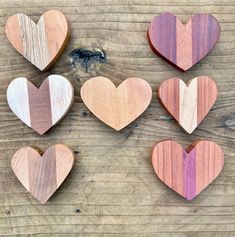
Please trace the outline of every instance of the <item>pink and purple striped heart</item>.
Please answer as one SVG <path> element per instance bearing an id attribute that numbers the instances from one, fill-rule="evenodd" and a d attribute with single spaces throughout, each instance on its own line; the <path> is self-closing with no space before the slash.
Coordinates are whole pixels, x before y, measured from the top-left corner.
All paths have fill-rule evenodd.
<path id="1" fill-rule="evenodd" d="M 154 52 L 161 57 L 174 66 L 178 69 L 185 71 L 192 67 L 195 64 L 204 57 L 212 50 L 216 43 L 219 37 L 220 33 L 220 26 L 218 22 L 212 15 L 203 13 L 199 13 L 192 16 L 190 20 L 185 24 L 184 24 L 174 15 L 170 13 L 163 13 L 152 20 L 148 29 L 148 37 L 150 45 Z"/>
<path id="2" fill-rule="evenodd" d="M 153 148 L 152 159 L 152 164 L 155 172 L 162 182 L 188 200 L 191 200 L 195 197 L 213 181 L 220 173 L 223 167 L 224 163 L 224 155 L 222 149 L 215 143 L 211 141 L 199 141 L 192 145 L 185 151 L 182 146 L 175 142 L 171 140 L 166 140 L 157 143 Z"/>

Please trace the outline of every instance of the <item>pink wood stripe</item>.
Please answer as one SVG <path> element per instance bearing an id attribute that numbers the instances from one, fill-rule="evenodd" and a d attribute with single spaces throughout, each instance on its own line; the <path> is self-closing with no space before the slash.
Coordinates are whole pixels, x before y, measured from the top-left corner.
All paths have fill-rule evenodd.
<path id="1" fill-rule="evenodd" d="M 178 121 L 179 121 L 180 104 L 180 100 L 179 96 L 180 92 L 179 89 L 180 83 L 180 79 L 178 78 L 172 78 L 165 81 L 161 85 L 159 89 L 159 97 L 161 98 L 162 102 L 172 116 Z M 173 79 L 175 81 L 172 83 Z"/>
<path id="2" fill-rule="evenodd" d="M 47 46 L 47 50 L 49 51 L 50 58 L 55 58 L 58 53 L 59 50 L 61 50 L 61 46 L 64 44 L 66 36 L 68 39 L 68 28 L 67 21 L 65 17 L 61 12 L 55 11 L 49 11 L 51 12 L 47 12 L 42 16 L 43 18 L 43 22 L 45 30 Z M 51 20 L 53 15 L 53 21 Z M 55 22 L 59 22 L 56 25 Z"/>
<path id="3" fill-rule="evenodd" d="M 203 76 L 201 76 L 197 78 L 197 104 L 198 102 L 197 111 L 197 124 L 199 124 L 206 115 L 215 101 L 217 96 L 217 88 L 215 83 L 209 77 Z"/>
<path id="4" fill-rule="evenodd" d="M 199 142 L 195 148 L 197 156 L 196 171 L 196 192 L 197 194 L 203 190 L 207 185 L 209 183 L 213 181 L 216 176 L 220 173 L 223 166 L 224 161 L 223 158 L 223 152 L 220 147 L 216 144 L 209 141 L 202 141 L 204 142 Z"/>
<path id="5" fill-rule="evenodd" d="M 180 20 L 177 17 L 176 20 L 176 42 L 177 66 L 184 69 L 185 70 L 189 69 L 192 65 L 192 23 L 191 19 L 187 24 L 182 24 Z"/>
<path id="6" fill-rule="evenodd" d="M 21 55 L 22 53 L 23 55 L 24 51 L 22 43 L 22 40 L 18 40 L 22 38 L 20 28 L 18 15 L 14 15 L 10 17 L 9 17 L 8 21 L 7 19 L 6 27 L 5 31 L 8 38 L 9 39 L 11 39 L 11 42 L 16 49 Z M 14 31 L 11 30 L 14 29 Z"/>
<path id="7" fill-rule="evenodd" d="M 173 141 L 168 141 L 162 142 L 155 146 L 153 153 L 153 166 L 160 179 L 164 181 L 164 183 L 175 190 L 184 197 L 185 190 L 184 192 L 184 181 L 183 160 L 182 158 L 183 150 L 181 146 Z"/>

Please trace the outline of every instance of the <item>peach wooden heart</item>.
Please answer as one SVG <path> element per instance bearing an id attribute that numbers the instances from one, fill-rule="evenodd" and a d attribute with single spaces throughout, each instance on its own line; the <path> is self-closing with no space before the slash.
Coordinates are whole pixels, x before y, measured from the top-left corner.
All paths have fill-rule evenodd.
<path id="1" fill-rule="evenodd" d="M 178 122 L 184 130 L 190 134 L 192 133 L 208 113 L 211 108 L 216 101 L 217 93 L 217 87 L 215 82 L 211 78 L 204 76 L 200 76 L 191 80 L 188 86 L 181 79 L 177 78 L 172 78 L 165 81 L 160 85 L 158 92 L 158 96 L 163 105 L 165 106 L 168 111 Z"/>
<path id="2" fill-rule="evenodd" d="M 165 140 L 157 143 L 153 148 L 152 157 L 152 164 L 155 171 L 160 180 L 172 189 L 188 200 L 191 200 L 195 197 L 213 181 L 220 173 L 223 167 L 224 163 L 224 157 L 222 149 L 215 143 L 211 141 L 199 141 L 192 145 L 185 151 L 182 146 L 173 141 L 169 140 Z"/>
<path id="3" fill-rule="evenodd" d="M 16 14 L 11 16 L 7 19 L 5 31 L 8 39 L 16 50 L 21 54 L 34 65 L 41 70 L 48 69 L 56 60 L 62 52 L 66 45 L 68 41 L 69 37 L 69 30 L 67 21 L 65 17 L 61 12 L 55 10 L 51 10 L 44 13 L 40 18 L 37 24 L 33 21 L 27 16 L 21 13 Z"/>
<path id="4" fill-rule="evenodd" d="M 205 13 L 198 13 L 192 16 L 190 20 L 186 24 L 182 24 L 180 20 L 174 15 L 170 13 L 162 13 L 161 15 L 157 16 L 152 20 L 148 30 L 148 37 L 150 45 L 154 52 L 161 57 L 174 66 L 178 69 L 185 71 L 187 70 L 208 54 L 209 51 L 213 49 L 219 37 L 220 33 L 220 26 L 218 22 L 212 15 Z"/>
<path id="5" fill-rule="evenodd" d="M 45 152 L 42 157 L 36 150 L 31 147 L 24 147 L 18 150 L 13 156 L 11 161 L 11 165 L 14 172 L 16 176 L 23 185 L 37 200 L 43 204 L 47 202 L 47 201 L 53 194 L 63 182 L 71 170 L 74 163 L 74 155 L 73 151 L 66 146 L 62 144 L 59 144 L 51 146 Z"/>
<path id="6" fill-rule="evenodd" d="M 25 78 L 17 78 L 10 83 L 7 90 L 7 99 L 9 106 L 18 118 L 41 135 L 45 133 L 49 129 L 57 123 L 68 111 L 71 106 L 73 101 L 74 91 L 72 86 L 70 82 L 65 78 L 59 75 L 51 75 L 46 79 L 45 79 L 40 88 L 35 87 L 30 81 Z"/>
<path id="7" fill-rule="evenodd" d="M 138 78 L 129 78 L 124 81 L 117 87 L 107 78 L 103 77 L 94 77 L 84 83 L 81 89 L 81 98 L 92 113 L 105 123 L 116 130 L 120 130 L 129 124 L 145 111 L 149 104 L 151 100 L 152 95 L 152 91 L 150 86 L 145 80 Z"/>

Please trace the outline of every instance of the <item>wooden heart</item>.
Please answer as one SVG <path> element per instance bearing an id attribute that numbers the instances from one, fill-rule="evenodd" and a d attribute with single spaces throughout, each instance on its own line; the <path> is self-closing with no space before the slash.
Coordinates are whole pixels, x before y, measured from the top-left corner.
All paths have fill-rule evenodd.
<path id="1" fill-rule="evenodd" d="M 185 151 L 182 146 L 173 141 L 169 140 L 165 140 L 158 143 L 154 146 L 152 156 L 152 164 L 155 171 L 160 180 L 172 189 L 188 200 L 192 200 L 196 196 L 212 182 L 220 173 L 223 167 L 224 163 L 224 157 L 222 149 L 215 143 L 211 141 L 201 141 L 197 142 L 191 146 Z"/>
<path id="2" fill-rule="evenodd" d="M 72 86 L 70 82 L 65 78 L 59 75 L 51 75 L 46 79 L 45 79 L 40 88 L 35 87 L 30 81 L 25 78 L 17 78 L 10 83 L 7 90 L 7 99 L 9 106 L 16 116 L 20 119 L 26 124 L 37 132 L 42 135 L 49 129 L 57 123 L 68 111 L 71 106 L 73 101 L 74 91 Z"/>
<path id="3" fill-rule="evenodd" d="M 195 64 L 209 53 L 215 45 L 219 37 L 220 33 L 220 26 L 216 19 L 212 15 L 203 13 L 196 14 L 192 16 L 190 20 L 185 25 L 174 15 L 170 13 L 163 13 L 152 20 L 148 29 L 148 37 L 150 45 L 154 52 L 160 56 L 178 69 L 185 71 L 192 67 Z"/>
<path id="4" fill-rule="evenodd" d="M 204 76 L 200 76 L 191 80 L 188 86 L 181 79 L 177 78 L 172 78 L 165 81 L 160 85 L 158 92 L 158 96 L 162 103 L 166 108 L 171 115 L 175 118 L 185 131 L 191 134 L 208 113 L 211 108 L 216 101 L 217 93 L 217 88 L 216 84 L 213 80 L 208 77 Z"/>
<path id="5" fill-rule="evenodd" d="M 73 151 L 66 146 L 61 144 L 51 146 L 45 152 L 42 157 L 36 150 L 31 147 L 24 147 L 18 150 L 13 156 L 11 161 L 11 165 L 14 172 L 16 176 L 23 185 L 37 200 L 43 204 L 47 202 L 47 201 L 53 194 L 63 182 L 71 170 L 74 163 L 74 155 Z"/>
<path id="6" fill-rule="evenodd" d="M 5 31 L 8 39 L 15 49 L 34 65 L 42 71 L 49 68 L 56 60 L 62 52 L 66 45 L 68 41 L 69 37 L 69 29 L 67 21 L 65 17 L 61 12 L 55 10 L 51 10 L 44 13 L 40 18 L 37 24 L 33 21 L 27 16 L 23 14 L 19 13 L 11 16 L 7 19 Z"/>
<path id="7" fill-rule="evenodd" d="M 105 123 L 116 130 L 120 130 L 129 124 L 145 111 L 149 104 L 151 100 L 152 95 L 152 91 L 150 86 L 145 80 L 138 78 L 131 78 L 127 79 L 123 82 L 117 87 L 107 78 L 103 77 L 94 77 L 84 83 L 81 89 L 81 98 L 92 113 Z"/>

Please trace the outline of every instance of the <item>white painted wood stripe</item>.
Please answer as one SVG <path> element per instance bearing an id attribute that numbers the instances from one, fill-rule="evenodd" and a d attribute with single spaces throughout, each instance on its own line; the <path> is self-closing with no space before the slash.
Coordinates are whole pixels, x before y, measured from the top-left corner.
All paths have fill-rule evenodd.
<path id="1" fill-rule="evenodd" d="M 58 75 L 51 75 L 48 77 L 49 83 L 50 97 L 52 122 L 52 126 L 53 125 L 59 121 L 66 113 L 68 111 L 73 100 L 73 88 L 71 84 L 67 79 L 62 76 Z"/>
<path id="2" fill-rule="evenodd" d="M 30 114 L 29 101 L 28 92 L 27 79 L 22 77 L 21 77 L 12 81 L 9 85 L 7 91 L 7 98 L 9 106 L 14 113 L 26 124 L 31 127 Z"/>
<path id="3" fill-rule="evenodd" d="M 194 78 L 190 83 L 188 87 L 186 85 L 182 80 L 180 80 L 179 89 L 179 97 L 180 95 L 179 102 L 179 111 L 180 109 L 179 117 L 179 121 L 181 125 L 188 133 L 192 133 L 197 126 L 197 78 Z"/>

